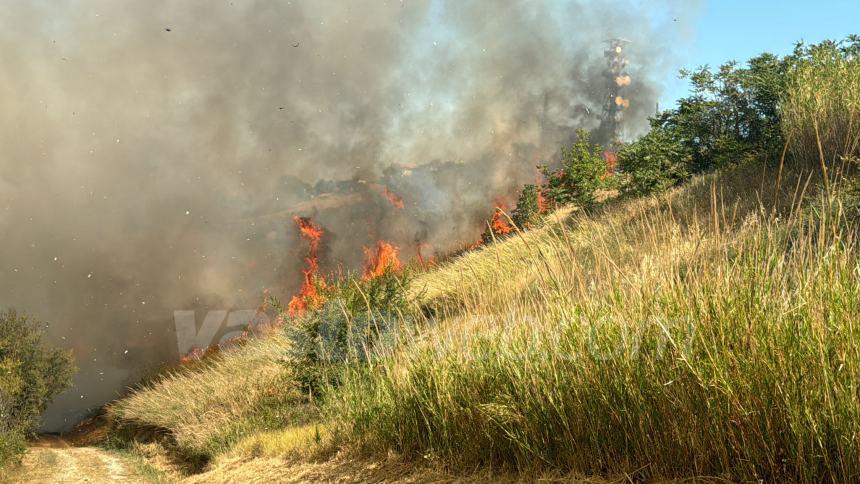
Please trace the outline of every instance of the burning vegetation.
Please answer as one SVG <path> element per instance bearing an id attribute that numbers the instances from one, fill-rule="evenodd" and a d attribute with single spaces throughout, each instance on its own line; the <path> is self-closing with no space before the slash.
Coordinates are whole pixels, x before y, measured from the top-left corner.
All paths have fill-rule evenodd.
<path id="1" fill-rule="evenodd" d="M 494 234 L 501 235 L 506 235 L 512 232 L 513 228 L 508 221 L 504 210 L 504 206 L 500 203 L 496 203 L 495 210 L 490 223 L 490 226 Z"/>
<path id="2" fill-rule="evenodd" d="M 378 241 L 374 249 L 368 248 L 364 248 L 364 252 L 366 261 L 363 273 L 363 280 L 368 280 L 376 278 L 382 275 L 387 271 L 396 271 L 400 269 L 401 263 L 398 257 L 399 248 L 385 241 Z"/>
<path id="3" fill-rule="evenodd" d="M 311 222 L 309 218 L 296 216 L 294 220 L 303 238 L 308 241 L 308 254 L 306 258 L 306 266 L 303 270 L 303 284 L 299 293 L 291 299 L 287 307 L 289 316 L 299 316 L 309 309 L 316 309 L 322 304 L 323 299 L 319 292 L 320 286 L 325 287 L 325 279 L 318 274 L 319 269 L 318 250 L 324 230 Z"/>

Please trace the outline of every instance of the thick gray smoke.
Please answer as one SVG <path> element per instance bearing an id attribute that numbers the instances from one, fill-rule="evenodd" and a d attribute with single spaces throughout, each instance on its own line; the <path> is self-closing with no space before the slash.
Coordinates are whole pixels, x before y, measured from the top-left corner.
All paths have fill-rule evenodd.
<path id="1" fill-rule="evenodd" d="M 58 429 L 91 408 L 113 398 L 148 368 L 178 357 L 174 310 L 195 310 L 199 326 L 209 311 L 254 308 L 266 288 L 284 300 L 300 285 L 303 246 L 292 223 L 293 215 L 309 216 L 325 228 L 323 269 L 354 268 L 362 262 L 362 247 L 382 238 L 395 243 L 407 259 L 421 242 L 442 253 L 476 240 L 496 200 L 535 180 L 535 163 L 551 159 L 576 127 L 596 128 L 605 91 L 603 40 L 619 35 L 630 40 L 631 106 L 624 121 L 628 136 L 641 131 L 654 107 L 659 80 L 673 68 L 668 46 L 683 39 L 679 30 L 690 10 L 664 1 L 557 2 L 471 1 L 228 1 L 49 0 L 0 2 L 0 54 L 4 67 L 0 82 L 0 307 L 14 307 L 50 324 L 51 339 L 73 350 L 81 369 L 76 386 L 53 406 L 47 427 Z M 398 209 L 385 200 L 384 186 L 403 197 L 406 208 Z"/>

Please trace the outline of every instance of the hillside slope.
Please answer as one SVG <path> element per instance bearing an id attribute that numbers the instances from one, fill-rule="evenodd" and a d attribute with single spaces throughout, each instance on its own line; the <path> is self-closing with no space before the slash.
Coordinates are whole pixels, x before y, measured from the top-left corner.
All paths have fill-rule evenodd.
<path id="1" fill-rule="evenodd" d="M 157 429 L 163 449 L 149 455 L 171 454 L 173 463 L 195 461 L 174 474 L 177 478 L 207 469 L 207 477 L 246 475 L 255 466 L 271 473 L 319 472 L 363 468 L 361 462 L 404 462 L 417 476 L 443 467 L 460 474 L 470 468 L 495 468 L 498 472 L 685 477 L 692 462 L 704 474 L 735 478 L 792 476 L 851 475 L 859 432 L 860 331 L 852 321 L 860 308 L 856 240 L 858 214 L 851 186 L 836 186 L 832 197 L 823 196 L 811 171 L 785 169 L 774 187 L 775 169 L 751 163 L 699 178 L 663 196 L 609 204 L 593 214 L 565 210 L 550 216 L 542 227 L 518 234 L 417 276 L 410 285 L 410 298 L 430 319 L 399 321 L 410 326 L 407 339 L 381 353 L 375 363 L 348 371 L 321 409 L 291 383 L 289 366 L 280 362 L 286 341 L 277 335 L 230 350 L 205 367 L 177 373 L 116 404 L 110 413 L 121 426 Z M 354 474 L 373 481 L 382 474 Z"/>

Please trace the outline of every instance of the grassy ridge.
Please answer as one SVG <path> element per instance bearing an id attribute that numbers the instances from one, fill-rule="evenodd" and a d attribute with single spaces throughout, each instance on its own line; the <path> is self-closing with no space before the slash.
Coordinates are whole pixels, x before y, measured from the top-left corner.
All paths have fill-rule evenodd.
<path id="1" fill-rule="evenodd" d="M 793 189 L 776 198 L 777 211 L 755 211 L 760 196 L 742 180 L 759 180 L 747 168 L 728 176 L 743 185 L 724 185 L 726 174 L 699 180 L 694 186 L 658 201 L 635 202 L 604 216 L 579 218 L 574 229 L 563 224 L 529 248 L 523 243 L 522 257 L 545 269 L 524 293 L 500 303 L 492 285 L 462 302 L 456 324 L 445 322 L 368 370 L 357 370 L 332 400 L 331 414 L 360 444 L 377 449 L 391 448 L 413 457 L 432 455 L 463 468 L 479 465 L 514 466 L 520 470 L 543 467 L 577 471 L 587 475 L 638 471 L 647 476 L 727 475 L 742 479 L 788 477 L 810 481 L 826 476 L 836 480 L 856 474 L 860 431 L 860 327 L 854 321 L 860 302 L 856 233 L 846 229 L 846 208 L 837 200 L 819 200 L 805 211 L 792 204 Z M 464 274 L 486 269 L 479 260 L 463 259 L 457 263 Z M 598 234 L 591 245 L 578 246 L 576 239 Z M 497 265 L 498 278 L 518 279 Z M 694 197 L 681 203 L 687 210 L 672 205 L 675 198 Z M 695 207 L 709 203 L 712 210 L 700 211 Z M 794 173 L 794 189 L 804 178 Z"/>

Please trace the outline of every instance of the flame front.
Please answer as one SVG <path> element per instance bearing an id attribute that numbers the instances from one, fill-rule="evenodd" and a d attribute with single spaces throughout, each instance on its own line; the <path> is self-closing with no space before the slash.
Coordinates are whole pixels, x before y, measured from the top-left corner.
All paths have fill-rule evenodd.
<path id="1" fill-rule="evenodd" d="M 491 227 L 494 233 L 500 235 L 509 234 L 513 230 L 511 226 L 505 218 L 503 214 L 503 205 L 497 202 L 496 207 L 493 217 L 491 221 Z"/>
<path id="2" fill-rule="evenodd" d="M 318 290 L 318 286 L 325 286 L 325 280 L 317 274 L 319 267 L 317 253 L 321 239 L 324 233 L 323 229 L 312 223 L 309 218 L 295 216 L 294 220 L 303 238 L 307 239 L 309 244 L 308 255 L 306 259 L 307 266 L 303 271 L 304 280 L 300 292 L 292 298 L 288 305 L 288 316 L 296 316 L 300 315 L 310 308 L 315 309 L 322 305 L 323 299 Z"/>
<path id="3" fill-rule="evenodd" d="M 384 241 L 378 241 L 374 250 L 365 246 L 364 251 L 366 259 L 363 276 L 363 280 L 370 280 L 378 277 L 382 275 L 388 270 L 398 270 L 401 266 L 398 256 L 398 247 Z"/>

